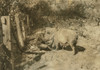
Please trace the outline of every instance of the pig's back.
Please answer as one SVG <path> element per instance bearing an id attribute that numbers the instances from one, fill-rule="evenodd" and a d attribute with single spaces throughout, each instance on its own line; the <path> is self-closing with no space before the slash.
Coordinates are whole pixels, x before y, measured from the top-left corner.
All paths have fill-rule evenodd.
<path id="1" fill-rule="evenodd" d="M 77 35 L 75 31 L 68 29 L 61 29 L 57 31 L 55 35 L 55 39 L 59 41 L 58 42 L 64 43 L 68 42 L 71 42 L 75 39 Z"/>

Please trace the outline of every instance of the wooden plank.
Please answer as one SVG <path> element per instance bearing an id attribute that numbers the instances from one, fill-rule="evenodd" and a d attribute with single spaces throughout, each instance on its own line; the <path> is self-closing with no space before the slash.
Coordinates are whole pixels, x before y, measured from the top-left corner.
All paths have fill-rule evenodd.
<path id="1" fill-rule="evenodd" d="M 24 21 L 21 22 L 22 26 L 22 34 L 23 40 L 24 42 L 26 38 L 25 27 L 24 23 L 25 25 Z"/>
<path id="2" fill-rule="evenodd" d="M 27 30 L 28 34 L 30 34 L 30 24 L 29 19 L 29 15 L 27 15 L 27 28 L 28 32 Z"/>
<path id="3" fill-rule="evenodd" d="M 3 34 L 3 42 L 7 49 L 11 51 L 11 36 L 10 23 L 10 17 L 8 16 L 2 16 L 1 19 L 2 26 Z"/>
<path id="4" fill-rule="evenodd" d="M 24 43 L 22 33 L 20 25 L 19 14 L 16 13 L 15 15 L 15 19 L 17 31 L 18 39 L 22 49 L 24 47 Z"/>
<path id="5" fill-rule="evenodd" d="M 14 56 L 12 51 L 12 46 L 11 46 L 11 24 L 10 24 L 10 16 L 3 16 L 1 17 L 1 23 L 2 23 L 2 31 L 3 31 L 3 44 L 0 45 L 4 45 L 3 48 L 5 48 L 6 51 L 8 55 L 8 52 L 7 51 L 11 51 L 11 59 L 10 59 L 11 67 L 13 68 L 11 70 L 14 70 L 14 60 L 13 59 L 14 57 L 12 57 L 12 56 Z M 4 47 L 4 46 L 6 46 Z M 7 47 L 5 48 L 5 47 Z M 7 49 L 6 48 L 7 48 Z M 9 53 L 10 54 L 10 53 Z"/>

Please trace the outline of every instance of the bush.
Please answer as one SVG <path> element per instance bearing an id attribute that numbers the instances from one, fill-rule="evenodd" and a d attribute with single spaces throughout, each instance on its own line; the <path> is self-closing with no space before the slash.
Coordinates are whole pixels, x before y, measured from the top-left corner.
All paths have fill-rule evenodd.
<path id="1" fill-rule="evenodd" d="M 63 8 L 63 6 L 61 7 L 64 9 L 57 8 L 60 10 L 56 11 L 52 10 L 52 8 L 50 4 L 48 2 L 44 1 L 39 1 L 36 5 L 30 8 L 31 7 L 27 7 L 23 4 L 19 4 L 20 10 L 24 13 L 29 15 L 30 16 L 30 20 L 31 22 L 30 23 L 36 27 L 33 28 L 37 27 L 36 28 L 45 26 L 49 24 L 51 22 L 48 21 L 48 17 L 55 17 L 56 19 L 54 23 L 56 23 L 56 21 L 61 20 L 66 20 L 70 18 L 70 19 L 81 18 L 86 18 L 85 15 L 85 5 L 84 5 L 81 3 L 79 3 L 73 2 L 73 6 L 72 6 L 69 8 Z M 42 17 L 47 16 L 47 18 L 45 19 Z M 52 22 L 55 20 L 51 19 Z M 61 4 L 62 6 L 63 4 L 64 3 Z M 65 5 L 66 7 L 66 4 Z"/>
<path id="2" fill-rule="evenodd" d="M 12 2 L 14 1 L 12 0 L 1 0 L 0 3 L 0 16 L 2 16 L 9 15 Z"/>

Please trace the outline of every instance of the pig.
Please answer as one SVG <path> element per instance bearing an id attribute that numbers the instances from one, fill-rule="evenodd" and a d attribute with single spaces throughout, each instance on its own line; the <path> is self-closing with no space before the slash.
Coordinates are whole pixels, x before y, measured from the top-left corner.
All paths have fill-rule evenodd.
<path id="1" fill-rule="evenodd" d="M 53 38 L 55 31 L 56 33 L 56 28 L 54 28 L 46 27 L 45 30 L 44 35 L 44 39 L 47 41 L 51 40 Z"/>
<path id="2" fill-rule="evenodd" d="M 75 30 L 61 28 L 60 30 L 59 28 L 58 32 L 57 30 L 53 37 L 54 44 L 53 42 L 52 48 L 55 47 L 56 47 L 56 51 L 59 47 L 59 45 L 63 47 L 63 48 L 69 45 L 72 49 L 74 52 L 75 55 L 76 53 L 75 49 L 76 51 L 76 44 L 78 39 L 78 35 L 77 32 L 73 31 Z"/>

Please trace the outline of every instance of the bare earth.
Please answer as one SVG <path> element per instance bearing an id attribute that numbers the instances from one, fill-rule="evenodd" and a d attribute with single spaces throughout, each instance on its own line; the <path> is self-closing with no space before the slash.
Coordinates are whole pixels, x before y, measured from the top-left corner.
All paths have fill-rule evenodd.
<path id="1" fill-rule="evenodd" d="M 85 51 L 80 51 L 75 55 L 74 56 L 72 51 L 64 50 L 52 51 L 48 51 L 44 54 L 41 56 L 38 55 L 34 56 L 38 58 L 35 58 L 39 60 L 34 60 L 32 59 L 35 57 L 30 55 L 26 55 L 28 58 L 25 60 L 27 60 L 31 59 L 29 63 L 31 63 L 31 65 L 27 64 L 24 66 L 24 70 L 100 70 L 100 61 L 99 63 L 100 59 L 100 41 L 99 37 L 100 33 L 100 26 L 90 26 L 86 25 L 88 26 L 84 26 L 84 29 L 80 29 L 83 31 L 83 35 L 86 37 L 79 36 L 78 42 L 77 45 L 80 46 L 84 47 L 85 49 Z M 33 58 L 32 58 L 29 57 L 33 57 Z"/>

